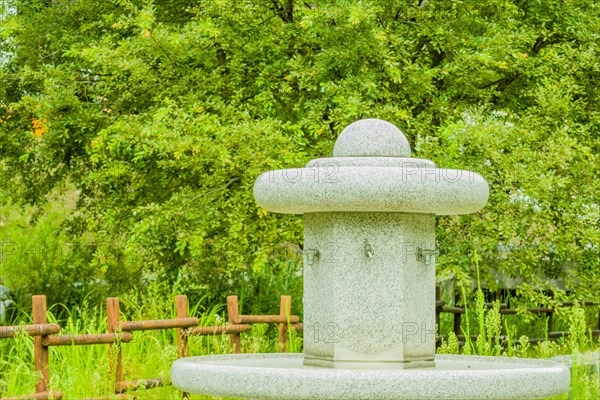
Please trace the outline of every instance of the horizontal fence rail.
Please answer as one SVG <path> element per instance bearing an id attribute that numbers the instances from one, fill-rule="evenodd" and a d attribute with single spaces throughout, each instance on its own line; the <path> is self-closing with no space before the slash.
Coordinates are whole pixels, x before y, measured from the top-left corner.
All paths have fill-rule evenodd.
<path id="1" fill-rule="evenodd" d="M 45 391 L 47 392 L 42 392 L 21 396 L 15 397 L 11 397 L 0 399 L 3 400 L 46 400 L 50 398 L 59 400 L 63 398 L 63 393 L 60 391 Z"/>
<path id="2" fill-rule="evenodd" d="M 232 324 L 224 326 L 205 326 L 190 328 L 183 331 L 183 335 L 188 336 L 210 335 L 233 334 L 237 334 L 250 331 L 251 327 L 249 324 Z"/>
<path id="3" fill-rule="evenodd" d="M 133 334 L 125 332 L 121 334 L 114 334 L 110 333 L 104 334 L 92 334 L 70 335 L 62 335 L 58 336 L 54 335 L 46 336 L 42 337 L 42 345 L 46 347 L 53 346 L 89 345 L 100 344 L 111 344 L 118 342 L 126 343 L 133 340 Z"/>
<path id="4" fill-rule="evenodd" d="M 16 336 L 24 334 L 31 336 L 40 336 L 54 334 L 59 333 L 62 327 L 58 324 L 39 324 L 35 325 L 9 326 L 0 326 L 0 339 L 8 338 L 12 338 Z"/>
<path id="5" fill-rule="evenodd" d="M 120 322 L 118 325 L 119 328 L 124 331 L 136 331 L 153 330 L 162 329 L 185 328 L 196 326 L 200 323 L 198 318 L 179 318 L 181 319 L 165 320 L 158 320 L 136 321 L 132 321 Z"/>

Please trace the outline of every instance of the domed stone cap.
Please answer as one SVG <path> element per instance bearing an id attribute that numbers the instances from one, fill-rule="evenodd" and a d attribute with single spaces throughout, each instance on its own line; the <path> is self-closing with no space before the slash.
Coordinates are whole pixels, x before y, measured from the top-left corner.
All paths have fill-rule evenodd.
<path id="1" fill-rule="evenodd" d="M 341 133 L 334 146 L 333 157 L 410 157 L 411 153 L 411 149 L 408 141 L 402 131 L 392 124 L 386 121 L 378 119 L 363 119 L 355 122 L 346 127 Z"/>
<path id="2" fill-rule="evenodd" d="M 470 171 L 438 168 L 432 161 L 410 158 L 410 147 L 404 134 L 392 124 L 378 119 L 368 119 L 354 122 L 342 132 L 334 147 L 334 157 L 311 160 L 306 167 L 276 170 L 263 173 L 256 181 L 254 187 L 254 198 L 261 207 L 272 212 L 295 214 L 322 212 L 395 212 L 445 215 L 474 213 L 478 211 L 486 204 L 489 193 L 488 184 L 482 176 Z"/>

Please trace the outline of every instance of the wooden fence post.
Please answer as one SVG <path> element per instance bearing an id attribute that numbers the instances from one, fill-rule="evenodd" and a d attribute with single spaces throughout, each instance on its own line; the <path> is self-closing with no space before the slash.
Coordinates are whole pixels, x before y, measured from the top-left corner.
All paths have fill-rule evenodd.
<path id="1" fill-rule="evenodd" d="M 439 286 L 436 286 L 435 289 L 436 310 L 436 324 L 438 328 L 439 331 L 440 329 L 440 313 L 438 310 L 438 303 L 441 299 L 441 291 Z"/>
<path id="2" fill-rule="evenodd" d="M 441 343 L 442 332 L 441 327 L 441 319 L 440 315 L 442 305 L 438 306 L 438 302 L 439 304 L 441 299 L 440 287 L 436 285 L 435 290 L 435 298 L 436 302 L 435 313 L 436 335 L 436 347 L 440 345 Z"/>
<path id="3" fill-rule="evenodd" d="M 119 298 L 117 297 L 106 298 L 107 323 L 108 325 L 108 333 L 114 333 L 118 328 L 120 320 L 120 311 Z M 122 380 L 122 355 L 120 343 L 116 343 L 112 344 L 108 344 L 112 352 L 113 346 L 117 346 L 116 354 L 111 353 L 111 375 L 114 374 L 115 380 L 115 390 L 118 388 L 119 384 Z"/>
<path id="4" fill-rule="evenodd" d="M 279 323 L 278 330 L 278 346 L 280 352 L 287 352 L 287 335 L 288 325 L 287 321 L 285 322 Z M 291 313 L 291 296 L 282 295 L 280 301 L 280 316 L 288 320 Z"/>
<path id="5" fill-rule="evenodd" d="M 188 318 L 188 300 L 186 295 L 176 295 L 176 318 Z M 177 331 L 178 351 L 178 358 L 182 358 L 187 357 L 188 353 L 188 343 L 187 336 L 183 334 L 183 329 L 178 327 Z"/>
<path id="6" fill-rule="evenodd" d="M 227 297 L 227 302 L 228 320 L 229 324 L 236 324 L 236 319 L 239 313 L 238 301 L 238 297 L 234 295 Z M 230 341 L 233 353 L 241 353 L 241 338 L 239 333 L 230 333 Z"/>
<path id="7" fill-rule="evenodd" d="M 35 371 L 41 375 L 36 382 L 36 393 L 48 392 L 49 377 L 48 364 L 49 359 L 48 354 L 48 347 L 44 346 L 42 342 L 44 336 L 34 336 L 34 365 Z M 36 295 L 32 297 L 32 316 L 33 324 L 38 325 L 47 324 L 46 303 L 46 295 Z"/>
<path id="8" fill-rule="evenodd" d="M 454 313 L 453 318 L 453 328 L 454 332 L 457 337 L 462 334 L 461 329 L 461 317 L 462 317 L 461 313 Z M 454 307 L 458 307 L 459 294 L 455 294 L 455 298 Z M 465 306 L 466 308 L 466 303 Z"/>
<path id="9" fill-rule="evenodd" d="M 176 295 L 176 318 L 188 318 L 188 299 L 186 295 Z M 178 353 L 178 358 L 183 358 L 188 356 L 188 340 L 187 335 L 183 335 L 183 331 L 182 327 L 177 329 Z M 189 394 L 185 392 L 182 392 L 182 399 L 185 400 L 189 399 Z"/>

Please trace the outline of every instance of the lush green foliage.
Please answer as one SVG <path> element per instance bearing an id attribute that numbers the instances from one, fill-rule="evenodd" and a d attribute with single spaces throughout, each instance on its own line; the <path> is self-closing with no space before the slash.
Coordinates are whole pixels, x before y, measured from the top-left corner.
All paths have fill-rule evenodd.
<path id="1" fill-rule="evenodd" d="M 101 281 L 105 293 L 121 291 L 119 283 L 140 288 L 146 281 L 193 281 L 188 293 L 199 296 L 209 287 L 213 303 L 227 292 L 243 292 L 251 304 L 272 303 L 283 290 L 300 295 L 296 246 L 301 242 L 301 219 L 291 216 L 271 215 L 258 208 L 252 199 L 252 183 L 266 169 L 302 165 L 307 159 L 328 154 L 341 128 L 361 117 L 389 119 L 407 133 L 416 157 L 432 158 L 439 166 L 477 170 L 490 182 L 491 194 L 488 206 L 476 215 L 438 219 L 439 267 L 468 284 L 476 257 L 484 274 L 492 267 L 537 287 L 536 274 L 565 275 L 569 284 L 580 282 L 582 297 L 599 291 L 599 208 L 598 151 L 600 147 L 598 100 L 600 5 L 592 0 L 542 1 L 449 0 L 393 1 L 200 0 L 193 2 L 174 0 L 53 1 L 13 0 L 19 13 L 2 18 L 0 50 L 14 52 L 0 71 L 0 141 L 2 205 L 37 204 L 39 216 L 28 221 L 31 230 L 51 220 L 44 205 L 52 188 L 69 187 L 77 194 L 77 204 L 56 228 L 57 236 L 77 244 L 74 259 L 50 266 L 86 289 Z M 51 290 L 39 283 L 21 293 Z M 3 278 L 16 290 L 21 283 Z"/>

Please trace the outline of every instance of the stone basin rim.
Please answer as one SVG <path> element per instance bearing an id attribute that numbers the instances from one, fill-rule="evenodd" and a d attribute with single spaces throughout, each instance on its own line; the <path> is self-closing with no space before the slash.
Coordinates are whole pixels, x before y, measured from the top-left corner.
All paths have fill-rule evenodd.
<path id="1" fill-rule="evenodd" d="M 467 400 L 535 399 L 549 397 L 567 392 L 570 382 L 570 371 L 566 366 L 554 361 L 546 360 L 472 356 L 436 355 L 436 368 L 402 370 L 317 368 L 302 366 L 303 355 L 298 353 L 276 353 L 272 354 L 244 354 L 194 357 L 177 360 L 172 366 L 172 378 L 174 386 L 180 390 L 217 396 L 263 399 L 380 399 L 399 400 L 403 399 L 422 400 L 428 399 Z M 476 368 L 486 365 L 486 369 Z M 473 369 L 465 368 L 472 364 Z"/>

